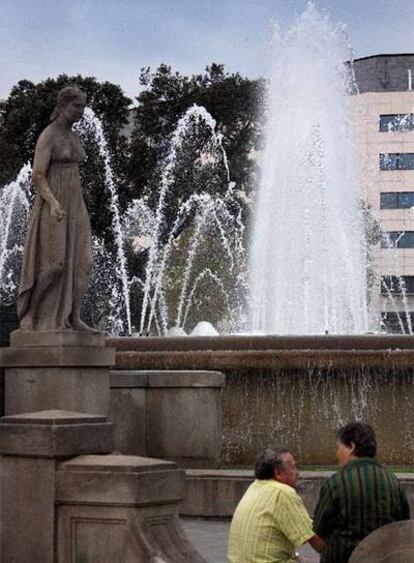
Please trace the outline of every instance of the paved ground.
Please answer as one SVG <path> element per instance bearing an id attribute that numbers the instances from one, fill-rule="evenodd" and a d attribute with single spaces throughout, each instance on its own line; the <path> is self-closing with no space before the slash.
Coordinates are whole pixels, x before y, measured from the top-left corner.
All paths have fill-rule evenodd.
<path id="1" fill-rule="evenodd" d="M 210 563 L 227 563 L 226 555 L 227 547 L 227 538 L 230 520 L 195 519 L 185 518 L 182 522 L 187 535 L 200 554 Z M 302 557 L 301 561 L 308 563 L 315 563 L 319 562 L 319 558 L 314 550 L 309 546 L 305 546 L 300 552 Z"/>

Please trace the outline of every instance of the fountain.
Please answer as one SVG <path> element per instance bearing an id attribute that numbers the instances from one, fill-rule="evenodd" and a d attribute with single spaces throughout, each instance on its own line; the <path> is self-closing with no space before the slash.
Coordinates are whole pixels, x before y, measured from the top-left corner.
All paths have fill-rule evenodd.
<path id="1" fill-rule="evenodd" d="M 363 334 L 380 324 L 370 325 L 369 297 L 367 293 L 367 253 L 358 189 L 356 152 L 349 116 L 349 98 L 355 87 L 351 66 L 343 63 L 351 57 L 343 27 L 333 24 L 311 5 L 286 34 L 276 33 L 270 86 L 267 144 L 262 157 L 262 181 L 256 204 L 256 220 L 252 237 L 250 263 L 250 335 L 198 336 L 191 337 L 108 339 L 117 349 L 117 370 L 206 369 L 223 371 L 226 375 L 223 403 L 223 435 L 222 462 L 231 465 L 250 464 L 255 455 L 269 445 L 282 444 L 296 453 L 303 463 L 335 464 L 332 445 L 334 429 L 348 420 L 369 420 L 376 428 L 381 447 L 381 458 L 388 463 L 412 463 L 414 459 L 412 404 L 414 397 L 414 343 L 411 335 Z"/>
<path id="2" fill-rule="evenodd" d="M 253 330 L 265 334 L 361 334 L 368 330 L 366 267 L 366 253 L 358 186 L 354 135 L 350 122 L 350 93 L 356 89 L 351 67 L 343 64 L 352 57 L 342 27 L 333 26 L 327 17 L 321 16 L 312 4 L 290 30 L 283 34 L 276 30 L 273 39 L 273 51 L 268 98 L 268 123 L 262 161 L 262 178 L 258 193 L 250 256 L 250 288 L 251 322 Z"/>
<path id="3" fill-rule="evenodd" d="M 141 334 L 150 334 L 154 320 L 158 328 L 158 334 L 166 335 L 172 325 L 178 331 L 183 330 L 191 307 L 203 284 L 208 281 L 214 292 L 223 295 L 227 328 L 234 329 L 240 316 L 242 295 L 245 282 L 243 278 L 245 258 L 243 243 L 244 226 L 241 221 L 241 208 L 234 193 L 234 185 L 230 180 L 226 154 L 222 145 L 222 137 L 215 132 L 216 123 L 205 109 L 194 104 L 179 120 L 170 142 L 168 153 L 161 165 L 161 174 L 158 201 L 154 212 L 143 200 L 134 201 L 127 212 L 126 231 L 131 238 L 139 236 L 148 242 L 148 256 L 144 279 L 133 278 L 132 282 L 142 287 L 143 295 L 139 330 Z M 174 188 L 176 180 L 176 169 L 188 135 L 197 133 L 201 127 L 207 128 L 207 137 L 196 154 L 196 162 L 190 162 L 190 166 L 201 166 L 205 163 L 221 161 L 227 185 L 223 195 L 199 188 L 187 199 L 181 198 L 172 225 L 168 226 L 166 211 L 169 194 Z M 171 279 L 172 257 L 175 247 L 180 247 L 180 239 L 185 238 L 182 233 L 184 225 L 190 225 L 188 241 L 181 245 L 180 253 L 186 252 L 182 273 L 177 281 L 176 268 L 173 272 L 175 279 Z M 227 289 L 219 263 L 213 264 L 209 255 L 214 247 L 205 245 L 211 237 L 218 243 L 226 269 Z M 178 288 L 174 313 L 167 292 L 173 283 Z M 197 269 L 196 262 L 198 257 L 201 263 Z M 232 288 L 233 300 L 229 296 L 230 292 Z"/>
<path id="4" fill-rule="evenodd" d="M 2 212 L 0 216 L 0 303 L 3 305 L 9 305 L 15 302 L 17 298 L 18 275 L 20 268 L 20 260 L 26 233 L 27 222 L 29 213 L 30 185 L 31 168 L 29 164 L 25 164 L 14 181 L 7 185 L 0 193 L 0 208 Z"/>
<path id="5" fill-rule="evenodd" d="M 94 142 L 98 148 L 98 153 L 103 165 L 105 180 L 105 186 L 110 195 L 109 206 L 112 217 L 112 231 L 114 239 L 114 258 L 115 268 L 111 267 L 111 260 L 105 259 L 105 249 L 102 242 L 95 237 L 94 243 L 95 251 L 95 263 L 102 261 L 101 267 L 95 267 L 95 275 L 91 284 L 91 288 L 97 285 L 103 276 L 110 281 L 111 294 L 109 298 L 109 311 L 107 315 L 107 323 L 105 329 L 113 334 L 131 334 L 131 322 L 129 288 L 122 221 L 120 216 L 118 196 L 111 164 L 111 160 L 107 143 L 101 122 L 90 108 L 86 108 L 82 120 L 75 125 L 76 130 L 84 142 Z M 96 293 L 90 290 L 88 296 L 90 301 Z M 89 308 L 94 307 L 93 303 L 89 303 Z"/>

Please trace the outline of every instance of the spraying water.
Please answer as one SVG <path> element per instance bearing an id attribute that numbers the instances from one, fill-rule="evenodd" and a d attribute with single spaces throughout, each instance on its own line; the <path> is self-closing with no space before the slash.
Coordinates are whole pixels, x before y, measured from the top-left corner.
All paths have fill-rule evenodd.
<path id="1" fill-rule="evenodd" d="M 103 163 L 105 178 L 105 186 L 109 193 L 109 206 L 112 216 L 112 232 L 114 237 L 115 255 L 115 266 L 114 277 L 111 281 L 112 292 L 109 300 L 111 313 L 108 314 L 109 320 L 107 329 L 114 334 L 131 334 L 131 320 L 127 263 L 125 251 L 125 242 L 115 179 L 112 171 L 110 155 L 102 124 L 91 108 L 86 108 L 81 121 L 76 124 L 75 129 L 82 137 L 91 133 L 98 146 L 100 157 Z M 95 240 L 95 257 L 100 243 Z"/>
<path id="2" fill-rule="evenodd" d="M 322 16 L 311 3 L 292 28 L 283 34 L 275 30 L 268 104 L 267 139 L 262 161 L 262 178 L 257 200 L 255 223 L 251 244 L 250 269 L 250 290 L 251 322 L 253 330 L 269 334 L 283 334 L 364 333 L 368 327 L 366 288 L 365 242 L 358 195 L 355 146 L 349 119 L 349 95 L 353 86 L 351 68 L 343 63 L 351 57 L 343 27 L 332 25 L 327 16 Z"/>
<path id="3" fill-rule="evenodd" d="M 23 166 L 16 179 L 4 187 L 0 192 L 0 304 L 10 304 L 16 302 L 18 288 L 21 258 L 26 235 L 29 210 L 31 170 L 29 162 Z"/>
<path id="4" fill-rule="evenodd" d="M 239 291 L 240 300 L 232 298 L 236 305 L 231 306 L 228 294 L 244 286 L 243 267 L 245 260 L 243 241 L 244 227 L 241 220 L 241 210 L 234 193 L 234 185 L 230 180 L 227 158 L 222 145 L 222 137 L 216 130 L 216 122 L 205 108 L 195 105 L 188 109 L 178 122 L 170 141 L 169 149 L 162 165 L 158 201 L 154 211 L 142 200 L 136 200 L 130 207 L 125 224 L 130 235 L 139 236 L 148 241 L 148 257 L 143 280 L 134 277 L 133 282 L 137 284 L 143 293 L 140 321 L 140 334 L 149 334 L 153 323 L 157 326 L 158 333 L 166 335 L 171 326 L 183 328 L 198 291 L 207 280 L 214 288 L 214 292 L 222 294 L 225 305 L 223 316 L 234 330 L 241 308 L 242 292 Z M 210 193 L 201 186 L 194 186 L 195 193 L 181 200 L 170 228 L 165 232 L 168 195 L 175 188 L 177 177 L 177 164 L 190 133 L 205 127 L 208 132 L 207 139 L 201 147 L 197 158 L 201 166 L 216 161 L 221 161 L 227 187 L 224 194 Z M 172 256 L 180 242 L 182 225 L 187 223 L 191 225 L 186 246 L 184 266 L 175 285 L 178 289 L 175 311 L 171 311 L 168 296 L 171 291 L 171 270 Z M 224 284 L 217 270 L 218 264 L 211 264 L 205 255 L 203 266 L 196 263 L 209 236 L 213 236 L 221 248 L 227 271 L 232 277 L 231 284 Z"/>

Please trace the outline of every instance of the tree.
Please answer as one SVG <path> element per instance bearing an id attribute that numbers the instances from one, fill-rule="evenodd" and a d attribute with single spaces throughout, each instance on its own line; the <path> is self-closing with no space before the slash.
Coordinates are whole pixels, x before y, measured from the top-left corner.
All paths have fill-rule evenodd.
<path id="1" fill-rule="evenodd" d="M 256 179 L 256 165 L 251 153 L 259 146 L 263 124 L 261 119 L 260 104 L 264 90 L 264 81 L 244 78 L 238 73 L 230 74 L 225 72 L 223 65 L 213 63 L 203 74 L 187 77 L 172 71 L 171 67 L 163 64 L 153 73 L 149 67 L 141 70 L 140 83 L 144 88 L 137 98 L 138 106 L 135 110 L 134 125 L 131 142 L 131 158 L 129 166 L 129 177 L 136 194 L 151 193 L 155 189 L 154 172 L 165 154 L 166 143 L 178 120 L 191 105 L 197 104 L 206 108 L 216 121 L 218 131 L 223 134 L 223 144 L 227 154 L 231 177 L 239 189 L 249 192 Z"/>

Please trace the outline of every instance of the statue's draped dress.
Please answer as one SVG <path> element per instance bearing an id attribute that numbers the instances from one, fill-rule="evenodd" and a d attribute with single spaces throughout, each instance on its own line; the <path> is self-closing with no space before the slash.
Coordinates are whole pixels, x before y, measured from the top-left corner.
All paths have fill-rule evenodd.
<path id="1" fill-rule="evenodd" d="M 32 209 L 24 251 L 18 303 L 18 313 L 22 324 L 31 326 L 31 330 L 58 330 L 71 328 L 74 304 L 79 303 L 87 288 L 92 264 L 92 247 L 90 222 L 82 195 L 79 166 L 84 161 L 86 156 L 78 138 L 73 132 L 63 136 L 52 123 L 54 143 L 47 175 L 47 180 L 51 191 L 65 212 L 64 218 L 60 222 L 51 217 L 48 203 L 38 194 Z"/>

